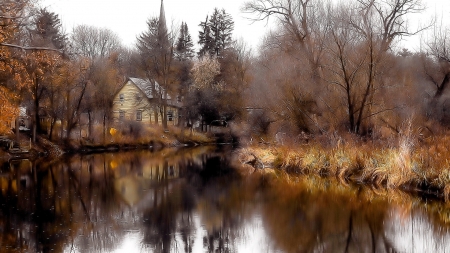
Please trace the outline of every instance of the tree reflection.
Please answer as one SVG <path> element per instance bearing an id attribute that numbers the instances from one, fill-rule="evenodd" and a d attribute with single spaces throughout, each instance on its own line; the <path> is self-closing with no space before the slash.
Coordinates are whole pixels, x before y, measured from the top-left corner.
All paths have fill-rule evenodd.
<path id="1" fill-rule="evenodd" d="M 83 161 L 76 163 L 72 161 L 49 165 L 42 162 L 31 162 L 23 161 L 18 163 L 11 163 L 7 176 L 2 178 L 1 184 L 2 188 L 1 202 L 2 207 L 0 220 L 10 224 L 4 227 L 4 238 L 1 244 L 3 248 L 9 248 L 15 251 L 27 250 L 33 252 L 62 252 L 65 246 L 76 237 L 80 230 L 88 229 L 89 234 L 95 237 L 92 242 L 103 242 L 109 236 L 100 236 L 100 241 L 97 235 L 102 229 L 98 224 L 112 224 L 110 223 L 99 223 L 94 225 L 92 220 L 96 221 L 102 211 L 105 215 L 100 217 L 111 217 L 107 211 L 114 209 L 107 208 L 103 205 L 101 210 L 95 205 L 110 202 L 103 199 L 112 193 L 107 174 L 104 178 L 99 178 L 91 173 L 84 175 Z M 15 231 L 20 231 L 18 237 L 22 243 L 11 243 L 9 238 L 15 237 Z M 110 234 L 105 227 L 103 234 L 108 235 Z M 111 242 L 105 242 L 104 245 L 110 246 Z M 89 248 L 92 249 L 93 244 L 89 244 Z M 92 161 L 94 165 L 99 161 Z M 92 167 L 87 169 L 92 172 Z"/>
<path id="2" fill-rule="evenodd" d="M 386 252 L 407 251 L 424 238 L 428 238 L 429 244 L 436 249 L 445 249 L 445 238 L 449 238 L 449 221 L 450 205 L 434 201 L 426 203 L 410 195 L 344 184 L 314 176 L 293 177 L 276 175 L 262 175 L 258 172 L 247 178 L 241 178 L 229 164 L 229 151 L 202 147 L 196 149 L 177 150 L 173 149 L 156 152 L 143 151 L 70 156 L 56 162 L 38 161 L 15 161 L 1 166 L 0 181 L 0 252 L 102 252 L 115 250 L 130 233 L 138 234 L 141 251 L 164 252 L 244 252 L 258 233 L 267 245 L 256 245 L 258 251 L 304 252 Z M 412 244 L 405 246 L 398 243 L 399 237 Z M 425 236 L 420 229 L 430 231 Z M 261 223 L 255 228 L 255 220 Z"/>
<path id="3" fill-rule="evenodd" d="M 392 208 L 396 205 L 396 211 L 411 212 L 409 202 L 395 202 L 391 199 L 381 196 L 374 195 L 372 190 L 362 186 L 345 186 L 331 179 L 325 179 L 312 176 L 308 177 L 297 178 L 297 182 L 275 182 L 265 193 L 266 198 L 263 207 L 263 215 L 269 236 L 274 239 L 275 246 L 285 252 L 401 252 L 387 235 Z M 393 197 L 397 194 L 393 192 L 389 192 Z M 442 225 L 436 224 L 437 228 Z"/>

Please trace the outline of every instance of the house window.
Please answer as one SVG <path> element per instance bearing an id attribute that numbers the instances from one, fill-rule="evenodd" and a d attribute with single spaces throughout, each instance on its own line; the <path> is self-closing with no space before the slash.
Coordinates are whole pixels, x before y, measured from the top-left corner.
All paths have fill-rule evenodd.
<path id="1" fill-rule="evenodd" d="M 125 111 L 119 111 L 119 120 L 122 121 L 124 120 L 125 116 Z"/>
<path id="2" fill-rule="evenodd" d="M 124 100 L 124 94 L 120 94 L 119 96 L 120 102 L 123 102 Z"/>
<path id="3" fill-rule="evenodd" d="M 169 121 L 173 121 L 173 112 L 172 111 L 168 111 L 167 114 L 167 120 Z"/>
<path id="4" fill-rule="evenodd" d="M 142 121 L 142 111 L 137 111 L 136 114 L 136 121 Z"/>

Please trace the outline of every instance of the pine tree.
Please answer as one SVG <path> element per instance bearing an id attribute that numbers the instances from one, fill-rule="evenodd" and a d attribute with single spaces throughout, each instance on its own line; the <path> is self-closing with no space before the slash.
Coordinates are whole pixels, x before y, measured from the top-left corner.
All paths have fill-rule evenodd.
<path id="1" fill-rule="evenodd" d="M 203 29 L 199 32 L 199 41 L 198 43 L 201 47 L 198 53 L 198 56 L 201 57 L 205 55 L 210 55 L 213 47 L 211 34 L 208 17 L 207 15 L 206 18 L 204 22 L 201 22 L 199 26 Z"/>
<path id="2" fill-rule="evenodd" d="M 189 33 L 187 24 L 183 22 L 180 29 L 180 34 L 177 42 L 176 49 L 176 56 L 179 61 L 191 60 L 192 59 L 194 55 L 193 44 L 191 37 Z"/>
<path id="3" fill-rule="evenodd" d="M 57 14 L 48 11 L 44 8 L 40 9 L 34 21 L 34 27 L 35 28 L 31 29 L 34 36 L 33 40 L 33 44 L 41 46 L 47 46 L 52 47 L 56 49 L 61 50 L 65 48 L 67 44 L 67 36 L 63 33 L 62 28 L 61 22 Z"/>
<path id="4" fill-rule="evenodd" d="M 219 49 L 222 50 L 226 49 L 226 48 L 230 47 L 233 42 L 232 35 L 234 28 L 234 22 L 230 14 L 226 13 L 224 9 L 222 9 L 219 13 L 220 24 L 219 28 L 218 37 L 218 41 Z"/>
<path id="5" fill-rule="evenodd" d="M 207 54 L 211 56 L 215 56 L 219 57 L 225 49 L 229 47 L 233 43 L 232 37 L 232 33 L 234 29 L 234 22 L 231 16 L 224 9 L 220 10 L 215 8 L 211 18 L 206 18 L 205 22 L 201 22 L 199 26 L 203 29 L 199 32 L 199 44 L 202 46 L 198 54 L 202 56 Z"/>
<path id="6" fill-rule="evenodd" d="M 210 19 L 209 21 L 209 25 L 211 32 L 212 42 L 212 46 L 213 44 L 210 54 L 213 55 L 218 56 L 222 48 L 221 41 L 221 31 L 222 23 L 221 16 L 219 10 L 215 7 L 213 14 Z"/>
<path id="7" fill-rule="evenodd" d="M 141 65 L 148 79 L 153 81 L 156 80 L 162 87 L 158 95 L 161 106 L 160 112 L 162 116 L 163 123 L 163 127 L 167 129 L 166 99 L 168 90 L 171 90 L 173 82 L 172 79 L 174 53 L 173 40 L 172 36 L 169 36 L 169 33 L 167 29 L 163 1 L 161 1 L 161 9 L 159 18 L 154 17 L 147 22 L 148 26 L 148 30 L 140 35 L 138 38 L 137 47 L 140 55 Z M 156 114 L 154 118 L 158 118 Z M 156 91 L 153 86 L 153 91 Z"/>

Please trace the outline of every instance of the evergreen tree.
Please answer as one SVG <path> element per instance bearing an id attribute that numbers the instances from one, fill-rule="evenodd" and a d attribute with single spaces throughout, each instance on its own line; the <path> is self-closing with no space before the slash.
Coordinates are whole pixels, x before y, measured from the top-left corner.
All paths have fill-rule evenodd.
<path id="1" fill-rule="evenodd" d="M 211 56 L 215 56 L 220 57 L 224 49 L 228 48 L 233 42 L 232 37 L 232 33 L 234 29 L 234 22 L 231 16 L 224 9 L 220 10 L 215 8 L 213 13 L 210 19 L 206 18 L 205 22 L 201 22 L 200 26 L 202 29 L 199 34 L 199 43 L 201 46 L 199 53 L 199 57 L 208 54 Z"/>
<path id="2" fill-rule="evenodd" d="M 40 9 L 34 21 L 34 26 L 31 30 L 33 35 L 33 44 L 37 46 L 41 46 L 52 47 L 56 49 L 61 50 L 65 48 L 67 44 L 67 36 L 63 33 L 62 28 L 61 22 L 57 14 L 48 11 L 44 8 Z"/>
<path id="3" fill-rule="evenodd" d="M 217 47 L 219 50 L 223 50 L 231 46 L 233 42 L 232 35 L 234 28 L 234 22 L 230 14 L 226 13 L 224 9 L 222 9 L 219 13 L 218 11 L 218 16 L 220 21 L 220 25 L 217 34 L 218 45 Z M 218 52 L 216 49 L 216 53 L 218 54 Z"/>
<path id="4" fill-rule="evenodd" d="M 159 104 L 162 105 L 159 109 L 163 122 L 163 127 L 167 130 L 167 118 L 166 109 L 167 103 L 166 99 L 168 95 L 167 92 L 172 89 L 173 79 L 173 63 L 174 55 L 173 38 L 169 34 L 167 29 L 163 1 L 161 1 L 161 9 L 159 18 L 154 17 L 147 22 L 148 26 L 148 30 L 140 35 L 138 38 L 137 46 L 140 56 L 141 67 L 149 80 L 158 82 L 162 89 L 158 91 L 153 86 L 154 95 L 158 92 Z M 157 111 L 155 117 L 157 119 Z"/>
<path id="5" fill-rule="evenodd" d="M 176 51 L 175 51 L 177 59 L 180 61 L 190 60 L 192 59 L 194 55 L 193 44 L 191 37 L 189 33 L 187 24 L 183 22 L 180 29 L 180 34 L 177 43 L 176 47 Z"/>
<path id="6" fill-rule="evenodd" d="M 210 29 L 209 24 L 208 16 L 207 15 L 205 21 L 200 23 L 201 30 L 199 33 L 199 41 L 198 43 L 201 47 L 198 53 L 198 56 L 201 57 L 205 55 L 210 55 L 213 47 L 211 33 Z"/>

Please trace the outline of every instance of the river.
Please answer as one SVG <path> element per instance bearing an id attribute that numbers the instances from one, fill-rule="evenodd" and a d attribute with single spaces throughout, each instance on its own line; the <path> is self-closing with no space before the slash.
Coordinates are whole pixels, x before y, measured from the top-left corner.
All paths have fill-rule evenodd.
<path id="1" fill-rule="evenodd" d="M 278 172 L 254 173 L 245 177 L 230 165 L 232 150 L 228 147 L 206 146 L 186 149 L 167 149 L 159 151 L 136 151 L 69 156 L 57 161 L 13 161 L 1 164 L 0 185 L 0 252 L 195 252 L 400 252 L 450 252 L 450 204 L 437 200 L 414 196 L 402 192 L 348 184 L 331 179 L 314 176 L 293 176 Z"/>

